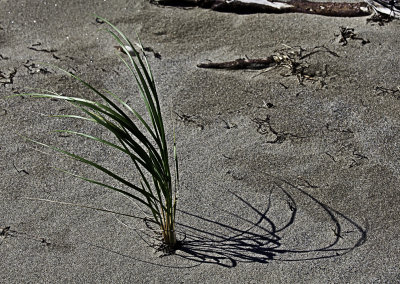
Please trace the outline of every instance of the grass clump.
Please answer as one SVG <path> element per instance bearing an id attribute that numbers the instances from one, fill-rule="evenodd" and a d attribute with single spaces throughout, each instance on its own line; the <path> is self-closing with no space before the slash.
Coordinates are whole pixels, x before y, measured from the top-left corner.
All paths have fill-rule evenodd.
<path id="1" fill-rule="evenodd" d="M 132 76 L 138 87 L 140 96 L 146 107 L 146 117 L 142 116 L 132 107 L 123 101 L 116 95 L 108 91 L 99 90 L 76 75 L 62 69 L 59 69 L 79 82 L 96 94 L 101 101 L 99 102 L 76 97 L 65 96 L 51 91 L 23 94 L 25 96 L 55 99 L 66 101 L 81 111 L 82 115 L 57 115 L 56 117 L 70 118 L 92 122 L 106 129 L 116 138 L 115 143 L 86 133 L 67 130 L 62 131 L 89 139 L 115 149 L 127 156 L 132 162 L 140 177 L 140 182 L 135 183 L 121 176 L 117 173 L 109 170 L 95 162 L 61 148 L 28 139 L 40 145 L 47 147 L 94 168 L 109 176 L 123 186 L 117 187 L 86 177 L 70 174 L 86 181 L 106 188 L 124 195 L 146 208 L 151 217 L 150 220 L 159 227 L 164 245 L 170 249 L 174 248 L 177 242 L 175 228 L 176 194 L 179 184 L 178 165 L 174 140 L 174 174 L 172 174 L 169 158 L 169 152 L 158 95 L 154 79 L 144 51 L 139 39 L 139 48 L 135 47 L 129 39 L 116 27 L 106 20 L 98 17 L 108 25 L 107 31 L 117 42 L 123 53 L 118 55 Z M 84 207 L 94 208 L 89 206 Z"/>

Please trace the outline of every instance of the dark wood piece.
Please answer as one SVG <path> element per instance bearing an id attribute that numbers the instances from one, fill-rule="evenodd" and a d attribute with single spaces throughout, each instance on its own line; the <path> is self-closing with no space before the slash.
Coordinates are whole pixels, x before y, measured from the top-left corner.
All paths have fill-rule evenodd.
<path id="1" fill-rule="evenodd" d="M 236 70 L 241 69 L 247 69 L 258 70 L 268 68 L 273 66 L 276 65 L 276 61 L 274 60 L 273 56 L 268 56 L 270 57 L 259 59 L 246 59 L 242 58 L 227 62 L 211 62 L 198 64 L 197 67 L 201 68 L 222 69 Z"/>
<path id="2" fill-rule="evenodd" d="M 215 0 L 157 0 L 153 2 L 160 5 L 186 7 L 198 7 L 215 10 L 221 12 L 227 12 L 239 14 L 266 13 L 298 13 L 315 14 L 336 17 L 357 17 L 370 15 L 372 10 L 368 9 L 368 4 L 364 2 L 352 3 L 324 2 L 314 2 L 299 0 L 292 0 L 288 2 L 274 2 L 277 3 L 291 5 L 286 7 L 278 8 L 267 5 L 255 3 L 248 3 L 237 1 Z"/>

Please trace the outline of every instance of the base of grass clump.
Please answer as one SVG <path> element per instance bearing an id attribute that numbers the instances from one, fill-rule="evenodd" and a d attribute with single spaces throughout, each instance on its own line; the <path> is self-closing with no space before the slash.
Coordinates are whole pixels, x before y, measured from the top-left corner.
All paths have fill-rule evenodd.
<path id="1" fill-rule="evenodd" d="M 176 251 L 181 249 L 184 243 L 185 237 L 181 240 L 178 239 L 175 232 L 171 232 L 174 236 L 174 242 L 170 242 L 166 241 L 163 234 L 160 234 L 158 230 L 153 226 L 151 226 L 155 224 L 152 222 L 147 222 L 150 220 L 145 220 L 145 224 L 147 229 L 147 231 L 152 232 L 155 234 L 152 236 L 147 235 L 149 238 L 153 240 L 152 242 L 148 243 L 147 244 L 153 249 L 155 253 L 162 257 L 162 256 L 173 255 Z"/>
<path id="2" fill-rule="evenodd" d="M 174 245 L 174 246 L 169 245 L 162 242 L 157 245 L 154 245 L 153 247 L 155 251 L 155 253 L 160 254 L 159 256 L 162 257 L 170 255 L 174 255 L 176 251 L 180 250 L 183 247 L 184 243 L 183 241 L 176 241 Z"/>

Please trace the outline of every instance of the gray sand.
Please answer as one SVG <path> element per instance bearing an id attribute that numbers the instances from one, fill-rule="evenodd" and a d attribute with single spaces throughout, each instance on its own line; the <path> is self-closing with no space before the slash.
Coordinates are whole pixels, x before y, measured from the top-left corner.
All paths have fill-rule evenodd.
<path id="1" fill-rule="evenodd" d="M 399 175 L 400 108 L 399 51 L 400 23 L 395 21 L 383 26 L 367 23 L 365 18 L 336 18 L 299 14 L 267 15 L 236 15 L 205 10 L 156 7 L 144 1 L 14 1 L 0 0 L 0 74 L 7 78 L 14 73 L 13 82 L 0 77 L 0 169 L 2 177 L 0 183 L 0 283 L 400 283 Z M 50 62 L 73 71 L 100 88 L 110 89 L 140 108 L 135 86 L 115 54 L 114 43 L 110 36 L 100 31 L 105 26 L 95 22 L 94 12 L 107 18 L 133 39 L 136 28 L 145 46 L 153 47 L 163 58 L 149 57 L 157 81 L 169 137 L 175 124 L 182 182 L 179 194 L 178 236 L 185 244 L 175 255 L 161 257 L 148 242 L 154 242 L 142 232 L 145 226 L 142 222 L 85 209 L 23 199 L 33 197 L 93 205 L 132 214 L 137 213 L 133 204 L 125 198 L 56 171 L 51 167 L 62 167 L 102 180 L 107 180 L 101 174 L 78 163 L 55 156 L 23 140 L 20 135 L 73 149 L 112 169 L 120 169 L 125 175 L 135 175 L 131 164 L 108 150 L 75 137 L 61 137 L 48 131 L 63 128 L 77 129 L 108 137 L 100 128 L 74 121 L 49 118 L 45 115 L 71 113 L 74 109 L 58 101 L 6 97 L 33 88 L 52 89 L 67 95 L 94 96 L 77 84 L 53 69 L 37 63 Z M 196 68 L 199 62 L 265 57 L 276 53 L 287 54 L 289 47 L 305 54 L 321 50 L 301 60 L 306 76 L 302 82 L 285 67 L 262 71 L 221 71 Z M 370 42 L 350 38 L 345 46 L 339 43 L 340 26 L 352 28 L 359 37 Z"/>

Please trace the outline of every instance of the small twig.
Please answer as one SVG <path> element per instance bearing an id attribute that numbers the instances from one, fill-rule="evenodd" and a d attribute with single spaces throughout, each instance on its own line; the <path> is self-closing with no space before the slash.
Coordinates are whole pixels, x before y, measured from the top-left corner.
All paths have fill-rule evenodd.
<path id="1" fill-rule="evenodd" d="M 18 173 L 22 173 L 21 172 L 26 174 L 29 175 L 29 171 L 28 173 L 25 169 L 21 169 L 19 170 L 16 166 L 14 160 L 13 162 L 13 166 Z"/>
<path id="2" fill-rule="evenodd" d="M 185 114 L 184 113 L 180 114 L 175 111 L 174 112 L 178 117 L 181 120 L 185 123 L 192 123 L 194 124 L 202 130 L 204 129 L 204 125 L 201 125 L 203 124 L 197 122 L 196 120 L 192 118 L 193 116 Z"/>
<path id="3" fill-rule="evenodd" d="M 256 123 L 257 123 L 257 132 L 261 134 L 261 135 L 265 135 L 270 132 L 271 133 L 276 136 L 274 140 L 270 140 L 266 141 L 267 143 L 276 144 L 274 143 L 280 144 L 284 142 L 287 138 L 295 138 L 300 139 L 307 138 L 307 137 L 294 134 L 286 132 L 279 132 L 273 128 L 270 122 L 270 116 L 268 115 L 267 114 L 266 119 L 255 118 L 251 120 Z"/>
<path id="4" fill-rule="evenodd" d="M 30 47 L 27 48 L 29 49 L 40 52 L 52 53 L 58 51 L 55 49 L 38 49 L 34 47 L 33 46 L 33 45 Z"/>
<path id="5" fill-rule="evenodd" d="M 7 227 L 0 229 L 0 244 L 2 243 L 7 236 L 15 237 L 18 236 L 22 236 L 26 238 L 31 240 L 38 241 L 41 243 L 46 245 L 47 246 L 51 245 L 51 243 L 44 238 L 33 235 L 27 233 L 21 232 L 15 231 L 17 230 L 12 230 L 10 226 L 7 226 Z"/>
<path id="6" fill-rule="evenodd" d="M 225 125 L 224 128 L 229 129 L 233 128 L 237 128 L 237 125 L 236 124 L 232 124 L 232 125 L 223 119 L 221 118 L 220 117 L 221 121 L 223 121 Z"/>
<path id="7" fill-rule="evenodd" d="M 304 178 L 300 176 L 298 176 L 298 179 L 302 181 L 307 185 L 305 186 L 313 189 L 317 189 L 318 187 L 319 186 L 312 185 L 309 181 Z"/>
<path id="8" fill-rule="evenodd" d="M 1 228 L 0 231 L 0 246 L 4 240 L 7 236 L 10 229 L 10 226 L 6 226 L 8 227 Z"/>
<path id="9" fill-rule="evenodd" d="M 277 144 L 283 143 L 286 139 L 288 135 L 288 134 L 284 132 L 280 133 L 274 129 L 271 125 L 270 120 L 270 116 L 268 115 L 267 114 L 266 119 L 262 119 L 258 118 L 252 119 L 253 122 L 257 123 L 257 132 L 263 135 L 267 134 L 269 131 L 277 137 L 275 139 L 271 141 L 267 141 L 267 143 L 272 143 L 270 144 L 279 143 Z"/>
<path id="10" fill-rule="evenodd" d="M 153 48 L 149 47 L 143 47 L 143 51 L 149 52 L 153 53 L 154 57 L 158 59 L 161 59 L 162 57 L 160 53 L 159 52 L 155 52 Z M 130 46 L 125 46 L 126 50 L 128 51 L 131 56 L 136 56 L 135 52 L 133 50 Z M 126 54 L 125 50 L 120 46 L 114 46 L 114 48 L 123 53 Z"/>
<path id="11" fill-rule="evenodd" d="M 6 57 L 1 54 L 0 55 L 0 59 L 3 60 L 7 60 L 11 58 L 7 57 Z"/>
<path id="12" fill-rule="evenodd" d="M 328 152 L 325 152 L 325 154 L 329 156 L 335 163 L 336 161 L 336 160 L 334 156 Z"/>
<path id="13" fill-rule="evenodd" d="M 4 84 L 2 85 L 4 86 L 8 84 L 13 84 L 13 81 L 15 76 L 17 72 L 17 68 L 13 68 L 15 69 L 7 75 L 3 73 L 0 70 L 0 84 Z"/>
<path id="14" fill-rule="evenodd" d="M 105 22 L 99 18 L 97 16 L 95 20 L 96 22 L 96 23 L 100 24 L 104 24 Z"/>
<path id="15" fill-rule="evenodd" d="M 300 57 L 299 59 L 301 60 L 310 56 L 317 53 L 322 52 L 326 52 L 336 57 L 341 57 L 338 54 L 330 50 L 326 47 L 322 46 L 318 46 L 316 47 L 315 47 L 313 51 L 307 54 Z M 315 49 L 317 49 L 316 51 Z"/>
<path id="16" fill-rule="evenodd" d="M 339 41 L 343 46 L 347 45 L 348 43 L 347 39 L 360 40 L 362 45 L 364 45 L 371 42 L 367 39 L 365 39 L 360 37 L 354 32 L 354 28 L 342 27 L 340 27 L 340 35 L 341 37 Z"/>
<path id="17" fill-rule="evenodd" d="M 280 85 L 284 87 L 284 89 L 288 89 L 289 87 L 280 82 L 279 83 Z"/>
<path id="18" fill-rule="evenodd" d="M 400 99 L 400 93 L 399 95 L 400 89 L 400 87 L 398 87 L 395 89 L 386 88 L 381 86 L 378 86 L 374 89 L 377 91 L 377 95 L 379 96 L 388 95 L 392 96 L 397 99 Z"/>
<path id="19" fill-rule="evenodd" d="M 27 60 L 25 64 L 22 65 L 29 70 L 29 74 L 38 74 L 36 73 L 46 74 L 51 73 L 47 68 L 43 68 L 38 66 L 34 63 L 30 63 L 30 60 Z M 53 56 L 54 58 L 54 53 Z"/>
<path id="20" fill-rule="evenodd" d="M 224 154 L 222 154 L 223 157 L 229 160 L 233 159 L 231 158 L 233 157 L 230 157 Z"/>

